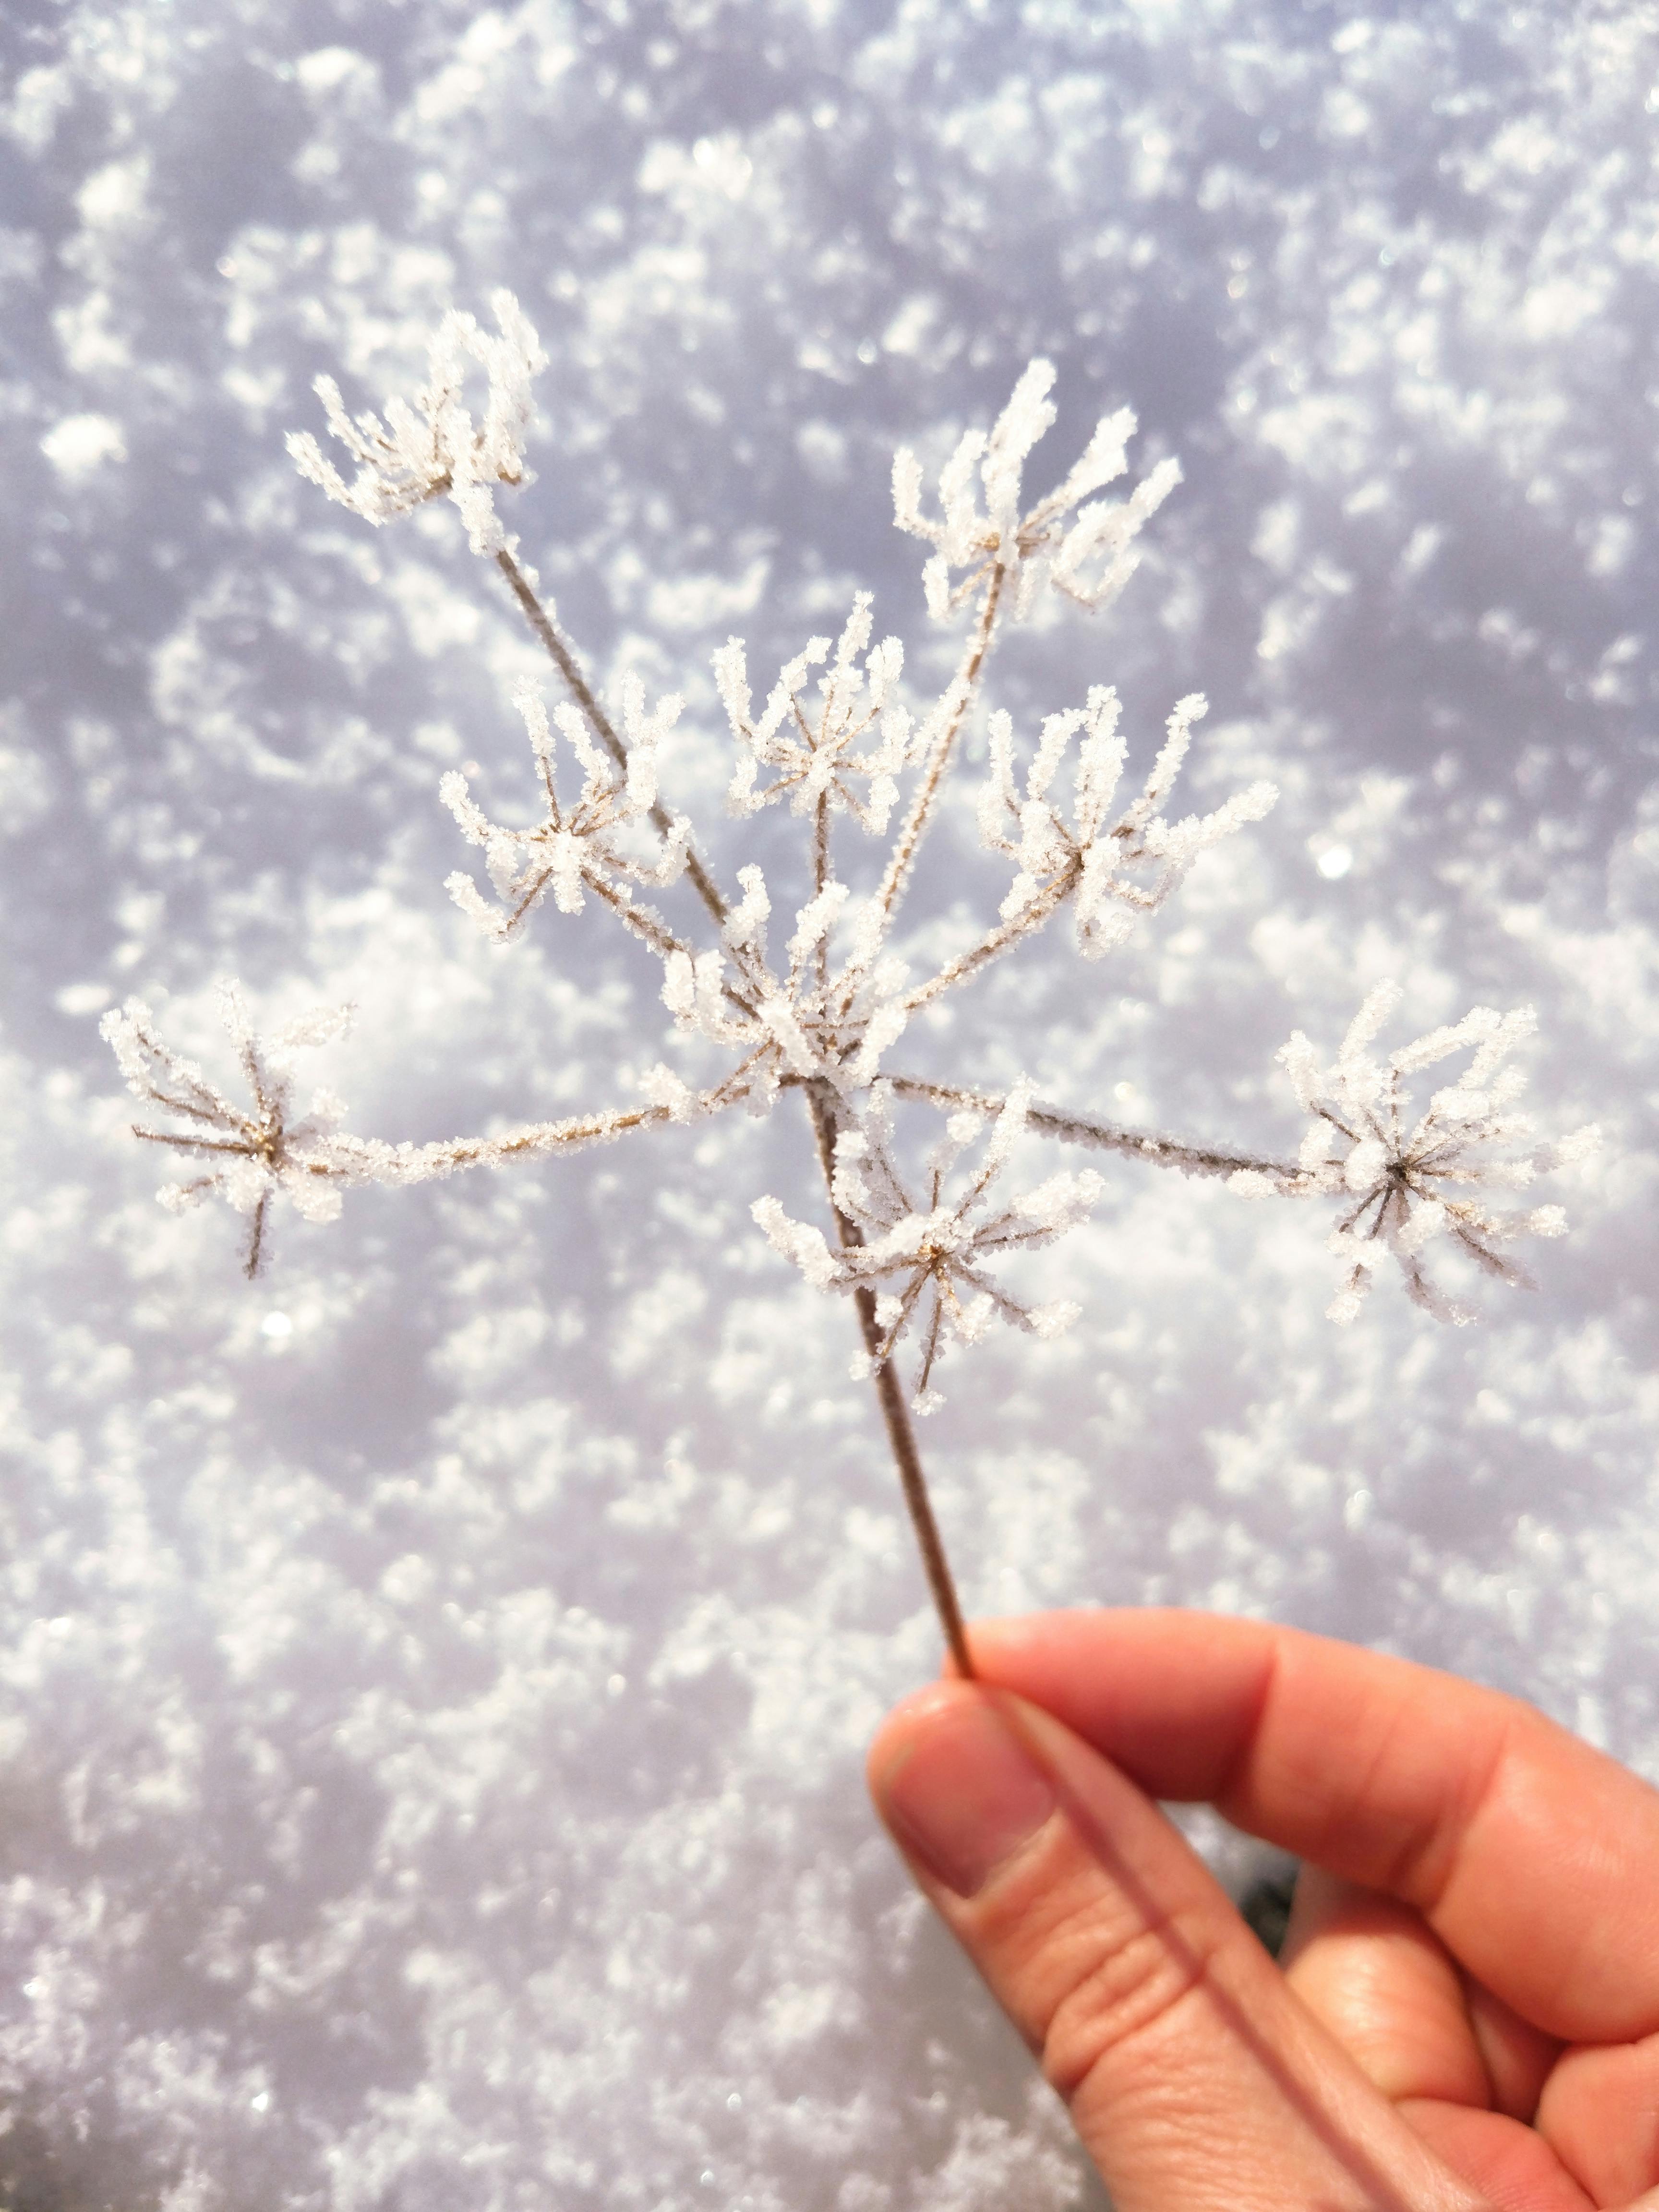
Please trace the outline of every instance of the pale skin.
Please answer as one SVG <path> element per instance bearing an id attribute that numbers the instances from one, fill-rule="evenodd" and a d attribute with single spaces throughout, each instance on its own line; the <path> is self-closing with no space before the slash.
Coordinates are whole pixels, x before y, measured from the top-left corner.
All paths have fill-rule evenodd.
<path id="1" fill-rule="evenodd" d="M 870 1755 L 873 1796 L 918 1881 L 1043 2064 L 1121 2212 L 1574 2212 L 1620 2206 L 1659 2212 L 1659 1792 L 1522 1702 L 1447 1674 L 1290 1629 L 1185 1611 L 1069 1612 L 976 1626 L 969 1634 L 976 1680 L 947 1680 L 909 1697 L 887 1718 Z M 1155 1801 L 1200 1802 L 1304 1861 L 1282 1961 L 1275 1965 Z"/>

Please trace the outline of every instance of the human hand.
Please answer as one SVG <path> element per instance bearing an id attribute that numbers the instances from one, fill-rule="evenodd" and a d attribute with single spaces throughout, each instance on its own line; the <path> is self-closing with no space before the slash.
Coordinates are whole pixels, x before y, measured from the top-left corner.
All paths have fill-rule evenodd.
<path id="1" fill-rule="evenodd" d="M 1270 1625 L 1182 1611 L 1061 1613 L 979 1626 L 971 1638 L 978 1681 L 945 1680 L 910 1697 L 887 1719 L 870 1755 L 872 1792 L 914 1874 L 1042 2062 L 1121 2212 L 1567 2212 L 1616 2206 L 1659 2212 L 1659 1793 L 1521 1702 L 1433 1670 Z M 1304 1860 L 1282 1963 L 1276 1966 L 1154 1800 L 1210 1801 L 1231 1822 Z"/>

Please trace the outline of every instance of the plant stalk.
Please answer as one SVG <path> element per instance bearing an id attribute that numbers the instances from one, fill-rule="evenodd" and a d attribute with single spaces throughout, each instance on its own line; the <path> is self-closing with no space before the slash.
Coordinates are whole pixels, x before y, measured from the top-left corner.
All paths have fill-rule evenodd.
<path id="1" fill-rule="evenodd" d="M 963 1680 L 975 1679 L 960 1604 L 934 1513 L 908 1410 L 898 1376 L 890 1359 L 875 1363 L 872 1377 L 890 1449 L 930 1589 L 954 1665 Z M 821 1082 L 805 1084 L 826 1186 L 839 1239 L 843 1248 L 863 1244 L 860 1227 L 836 1205 L 833 1193 L 836 1111 Z M 861 1284 L 854 1290 L 854 1302 L 866 1351 L 874 1361 L 882 1341 L 873 1290 Z"/>

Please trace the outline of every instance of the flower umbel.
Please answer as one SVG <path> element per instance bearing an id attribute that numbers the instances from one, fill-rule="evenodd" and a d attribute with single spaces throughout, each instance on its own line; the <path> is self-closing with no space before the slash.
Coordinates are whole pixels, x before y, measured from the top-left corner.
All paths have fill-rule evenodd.
<path id="1" fill-rule="evenodd" d="M 1020 795 L 1013 775 L 1013 721 L 1005 711 L 989 717 L 990 774 L 980 796 L 979 821 L 981 843 L 1014 857 L 1019 870 L 1000 909 L 1005 925 L 1073 897 L 1076 943 L 1085 957 L 1097 957 L 1129 933 L 1135 915 L 1154 912 L 1166 901 L 1201 851 L 1271 810 L 1278 797 L 1274 786 L 1261 781 L 1235 794 L 1212 814 L 1170 823 L 1158 811 L 1174 785 L 1190 744 L 1193 726 L 1208 709 L 1202 694 L 1192 694 L 1179 701 L 1166 726 L 1166 738 L 1140 793 L 1114 821 L 1109 814 L 1126 756 L 1115 688 L 1095 687 L 1085 707 L 1047 717 Z M 1057 805 L 1053 787 L 1073 734 L 1080 732 L 1069 820 Z"/>
<path id="2" fill-rule="evenodd" d="M 1397 984 L 1386 981 L 1371 990 L 1352 1023 L 1334 1066 L 1323 1069 L 1309 1039 L 1298 1030 L 1279 1054 L 1304 1109 L 1315 1117 L 1300 1150 L 1297 1181 L 1305 1190 L 1342 1194 L 1354 1200 L 1331 1233 L 1330 1247 L 1345 1262 L 1344 1279 L 1328 1316 L 1343 1324 L 1354 1319 L 1385 1253 L 1398 1261 L 1412 1300 L 1442 1319 L 1467 1324 L 1474 1314 L 1445 1296 L 1428 1278 L 1420 1255 L 1435 1237 L 1444 1237 L 1489 1274 L 1515 1286 L 1530 1286 L 1527 1273 L 1498 1248 L 1525 1234 L 1555 1237 L 1566 1231 L 1566 1215 L 1559 1205 L 1494 1210 L 1484 1192 L 1526 1189 L 1540 1174 L 1586 1156 L 1599 1142 L 1599 1129 L 1589 1125 L 1555 1144 L 1539 1144 L 1531 1121 L 1513 1109 L 1527 1079 L 1504 1061 L 1537 1026 L 1530 1006 L 1504 1014 L 1481 1006 L 1377 1060 L 1369 1048 L 1403 996 Z M 1414 1115 L 1405 1079 L 1463 1049 L 1473 1054 L 1458 1080 L 1433 1092 L 1424 1112 Z"/>
<path id="3" fill-rule="evenodd" d="M 1045 1339 L 1056 1335 L 1076 1318 L 1079 1309 L 1069 1301 L 1030 1307 L 1016 1299 L 985 1273 L 984 1262 L 1008 1253 L 1044 1246 L 1086 1218 L 1105 1186 L 1096 1172 L 1060 1173 L 1003 1203 L 990 1196 L 1027 1124 L 1032 1087 L 1022 1081 L 993 1115 L 983 1155 L 961 1193 L 947 1201 L 944 1189 L 951 1170 L 984 1125 L 971 1109 L 952 1114 L 927 1164 L 927 1195 L 920 1205 L 908 1193 L 895 1163 L 890 1092 L 883 1084 L 873 1087 L 858 1127 L 843 1131 L 836 1141 L 833 1203 L 860 1238 L 832 1250 L 818 1229 L 789 1218 L 775 1198 L 763 1197 L 750 1210 L 769 1241 L 818 1288 L 847 1292 L 887 1283 L 895 1286 L 878 1295 L 875 1311 L 881 1338 L 873 1351 L 854 1362 L 859 1378 L 888 1360 L 918 1313 L 922 1311 L 922 1357 L 912 1401 L 917 1413 L 928 1413 L 944 1401 L 929 1386 L 945 1340 L 975 1344 L 996 1316 Z"/>
<path id="4" fill-rule="evenodd" d="M 672 939 L 659 916 L 635 903 L 626 886 L 631 882 L 661 888 L 675 881 L 684 866 L 690 826 L 682 817 L 673 821 L 655 859 L 647 861 L 617 842 L 617 833 L 651 818 L 657 799 L 659 747 L 682 708 L 678 696 L 666 698 L 647 716 L 638 678 L 623 683 L 621 706 L 627 765 L 620 766 L 597 746 L 580 712 L 567 702 L 556 706 L 553 718 L 582 765 L 585 781 L 580 799 L 562 807 L 556 787 L 552 731 L 538 690 L 525 684 L 515 693 L 538 769 L 548 810 L 543 822 L 527 830 L 505 829 L 489 821 L 471 798 L 466 776 L 456 770 L 442 777 L 439 792 L 468 841 L 482 848 L 501 905 L 490 908 L 471 877 L 456 871 L 445 882 L 453 896 L 495 943 L 507 940 L 550 889 L 561 912 L 580 912 L 586 888 L 595 892 L 647 942 L 657 947 Z"/>
<path id="5" fill-rule="evenodd" d="M 159 1194 L 172 1210 L 183 1211 L 216 1192 L 251 1220 L 243 1270 L 252 1279 L 264 1257 L 267 1215 L 272 1198 L 283 1194 L 308 1221 L 331 1221 L 341 1211 L 340 1180 L 351 1176 L 350 1141 L 335 1136 L 345 1108 L 326 1090 L 315 1092 L 303 1117 L 295 1118 L 289 1061 L 295 1050 L 322 1044 L 343 1034 L 353 1016 L 351 1006 L 315 1010 L 263 1040 L 254 1034 L 238 986 L 227 981 L 219 986 L 221 1012 L 240 1060 L 252 1100 L 250 1109 L 239 1109 L 207 1082 L 199 1066 L 174 1052 L 156 1036 L 149 1008 L 136 998 L 103 1017 L 100 1032 L 112 1045 L 131 1092 L 182 1118 L 189 1127 L 176 1131 L 134 1127 L 139 1138 L 168 1146 L 202 1164 L 204 1172 Z"/>
<path id="6" fill-rule="evenodd" d="M 1056 418 L 1048 394 L 1056 374 L 1052 363 L 1039 358 L 1029 365 L 989 434 L 972 429 L 965 434 L 939 475 L 940 518 L 926 516 L 921 508 L 922 471 L 915 455 L 905 447 L 895 458 L 892 483 L 897 526 L 929 542 L 937 549 L 923 572 L 929 611 L 940 617 L 973 597 L 991 575 L 1013 586 L 1016 615 L 1028 616 L 1048 581 L 1083 606 L 1101 609 L 1118 597 L 1139 564 L 1132 546 L 1144 525 L 1182 478 L 1179 463 L 1170 457 L 1160 462 L 1125 501 L 1078 503 L 1127 471 L 1127 442 L 1137 427 L 1133 411 L 1125 407 L 1099 422 L 1086 450 L 1058 486 L 1022 514 L 1023 471 L 1027 457 Z M 975 496 L 975 475 L 985 498 L 982 510 Z"/>
<path id="7" fill-rule="evenodd" d="M 903 665 L 899 640 L 889 637 L 870 653 L 861 672 L 856 658 L 868 646 L 872 628 L 870 593 L 860 592 L 837 645 L 834 662 L 817 683 L 820 702 L 816 707 L 802 699 L 809 670 L 826 663 L 830 641 L 817 636 L 783 670 L 759 720 L 752 714 L 743 641 L 734 638 L 714 657 L 716 684 L 741 750 L 727 799 L 732 813 L 747 815 L 786 795 L 795 814 L 848 812 L 872 836 L 883 834 L 899 793 L 895 778 L 906 763 L 911 732 L 909 716 L 892 698 Z M 763 766 L 776 770 L 772 782 L 757 789 L 757 775 Z M 873 732 L 875 743 L 860 752 L 854 745 Z"/>
<path id="8" fill-rule="evenodd" d="M 356 477 L 348 485 L 310 433 L 289 433 L 287 447 L 301 474 L 363 519 L 379 526 L 434 497 L 448 495 L 460 510 L 474 552 L 494 555 L 507 543 L 494 510 L 492 486 L 526 482 L 522 448 L 533 411 L 531 391 L 534 376 L 547 362 L 538 338 L 511 292 L 501 289 L 491 296 L 500 336 L 486 334 L 470 314 L 453 311 L 444 317 L 429 347 L 428 379 L 411 404 L 396 397 L 387 404 L 384 419 L 371 412 L 351 417 L 332 379 L 319 376 L 314 386 L 324 404 L 330 431 L 357 465 Z M 483 370 L 489 385 L 483 420 L 476 422 L 463 398 L 468 367 Z"/>

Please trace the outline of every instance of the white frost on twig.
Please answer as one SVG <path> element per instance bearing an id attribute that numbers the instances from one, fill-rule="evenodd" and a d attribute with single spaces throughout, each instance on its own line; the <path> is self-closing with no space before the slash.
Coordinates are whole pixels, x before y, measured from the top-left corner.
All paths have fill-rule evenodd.
<path id="1" fill-rule="evenodd" d="M 178 1117 L 184 1126 L 159 1129 L 136 1125 L 134 1134 L 179 1152 L 204 1170 L 185 1183 L 164 1185 L 156 1195 L 170 1211 L 184 1211 L 216 1194 L 251 1219 L 244 1265 L 252 1279 L 268 1254 L 270 1201 L 285 1197 L 305 1219 L 325 1223 L 337 1217 L 347 1185 L 410 1185 L 443 1178 L 474 1165 L 495 1165 L 609 1143 L 637 1127 L 695 1121 L 747 1098 L 760 1077 L 748 1061 L 706 1090 L 693 1091 L 665 1067 L 652 1069 L 642 1080 L 645 1106 L 616 1107 L 558 1121 L 512 1126 L 492 1135 L 418 1145 L 359 1138 L 339 1128 L 345 1108 L 328 1091 L 316 1091 L 303 1117 L 294 1115 L 290 1061 L 295 1051 L 329 1042 L 344 1032 L 356 1010 L 350 1006 L 314 1010 L 262 1040 L 252 1031 L 238 983 L 228 979 L 218 985 L 219 1004 L 252 1094 L 251 1109 L 240 1109 L 207 1080 L 201 1069 L 160 1038 L 149 1007 L 134 998 L 100 1024 L 134 1094 Z"/>

